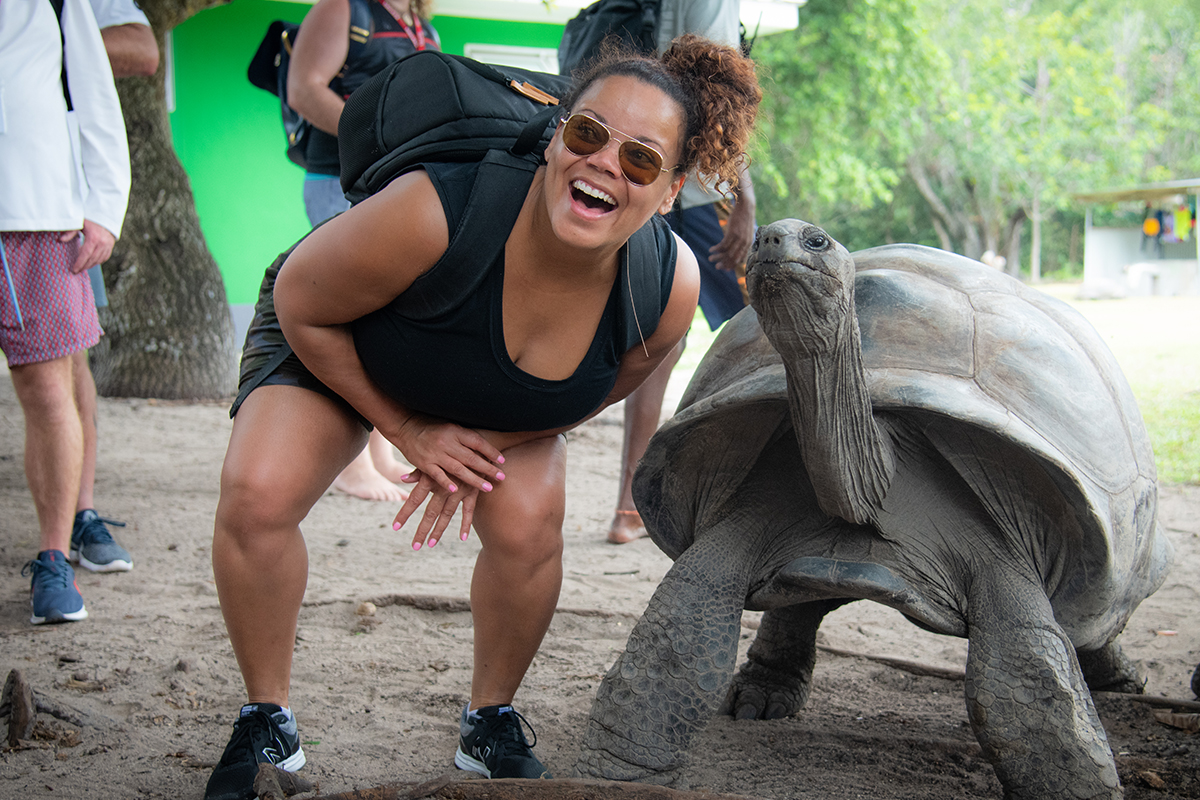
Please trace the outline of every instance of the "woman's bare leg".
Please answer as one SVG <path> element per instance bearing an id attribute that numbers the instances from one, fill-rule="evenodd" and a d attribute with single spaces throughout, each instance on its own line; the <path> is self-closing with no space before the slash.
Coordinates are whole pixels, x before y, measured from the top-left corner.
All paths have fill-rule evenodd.
<path id="1" fill-rule="evenodd" d="M 366 430 L 345 409 L 321 394 L 290 386 L 264 386 L 251 393 L 238 411 L 221 475 L 221 490 L 214 528 L 213 564 L 222 612 L 250 702 L 269 702 L 287 708 L 291 666 L 298 615 L 307 582 L 307 551 L 298 525 L 345 465 L 365 447 Z"/>
<path id="2" fill-rule="evenodd" d="M 686 340 L 681 340 L 655 370 L 624 402 L 624 432 L 620 483 L 617 507 L 606 540 L 615 544 L 627 543 L 648 535 L 632 498 L 632 481 L 639 461 L 645 453 L 650 439 L 659 426 L 663 401 L 672 371 L 682 354 Z"/>
<path id="3" fill-rule="evenodd" d="M 540 645 L 553 617 L 562 581 L 562 527 L 565 514 L 565 439 L 561 436 L 533 441 L 505 451 L 505 479 L 493 492 L 480 496 L 473 523 L 483 546 L 475 566 L 471 589 L 472 616 L 474 623 L 474 663 L 470 708 L 510 703 Z"/>

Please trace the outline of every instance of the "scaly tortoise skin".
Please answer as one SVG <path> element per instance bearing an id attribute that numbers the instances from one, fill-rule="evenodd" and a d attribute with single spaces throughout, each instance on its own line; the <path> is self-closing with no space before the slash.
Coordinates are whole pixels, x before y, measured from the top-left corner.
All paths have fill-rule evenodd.
<path id="1" fill-rule="evenodd" d="M 676 781 L 692 737 L 718 709 L 741 718 L 781 718 L 802 710 L 810 692 L 817 628 L 826 613 L 852 600 L 869 599 L 896 608 L 923 629 L 969 639 L 966 686 L 967 716 L 1010 798 L 1120 798 L 1116 768 L 1087 687 L 1139 691 L 1144 683 L 1114 641 L 1138 604 L 1162 583 L 1173 552 L 1156 518 L 1156 474 L 1151 448 L 1130 388 L 1100 336 L 1071 308 L 977 262 L 925 246 L 892 245 L 850 254 L 819 227 L 784 219 L 760 230 L 747 268 L 752 307 L 729 322 L 698 369 L 674 417 L 657 432 L 635 477 L 634 496 L 653 540 L 675 561 L 596 695 L 577 769 L 586 776 L 665 783 Z M 743 608 L 766 611 L 747 661 L 732 679 Z"/>

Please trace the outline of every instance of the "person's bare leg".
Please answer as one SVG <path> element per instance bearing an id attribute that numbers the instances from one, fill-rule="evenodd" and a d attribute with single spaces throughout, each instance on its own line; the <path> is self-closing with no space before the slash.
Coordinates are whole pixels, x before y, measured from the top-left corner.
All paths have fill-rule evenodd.
<path id="1" fill-rule="evenodd" d="M 470 709 L 511 702 L 550 624 L 556 606 L 562 579 L 562 527 L 565 514 L 565 439 L 561 436 L 533 441 L 505 451 L 505 479 L 493 492 L 480 496 L 473 521 L 483 547 L 477 559 L 471 585 L 471 604 L 474 627 L 474 661 Z"/>
<path id="2" fill-rule="evenodd" d="M 373 431 L 370 437 L 368 447 L 373 465 L 382 476 L 393 483 L 399 484 L 407 474 L 413 471 L 412 467 L 396 458 L 397 451 L 391 443 L 377 431 Z"/>
<path id="3" fill-rule="evenodd" d="M 332 485 L 335 489 L 362 499 L 378 501 L 403 502 L 407 497 L 407 493 L 377 470 L 369 447 L 365 446 L 358 455 L 334 480 Z"/>
<path id="4" fill-rule="evenodd" d="M 341 469 L 364 447 L 368 434 L 358 421 L 329 398 L 308 390 L 285 386 L 264 386 L 249 394 L 236 416 L 222 472 L 220 497 L 214 526 L 213 565 L 223 617 L 251 702 L 269 702 L 288 708 L 288 694 L 297 620 L 307 581 L 307 550 L 298 525 Z"/>
<path id="5" fill-rule="evenodd" d="M 79 492 L 75 512 L 94 508 L 94 487 L 97 458 L 97 392 L 95 382 L 90 369 L 87 349 L 71 355 L 74 384 L 74 395 L 82 427 L 83 443 L 82 466 Z"/>
<path id="6" fill-rule="evenodd" d="M 38 516 L 40 538 L 39 551 L 58 550 L 64 554 L 68 552 L 82 465 L 83 451 L 83 432 L 74 398 L 71 356 L 66 356 L 49 361 L 11 367 L 10 373 L 16 395 L 24 413 L 25 423 L 25 474 Z"/>
<path id="7" fill-rule="evenodd" d="M 650 439 L 659 426 L 663 401 L 672 371 L 684 351 L 685 340 L 681 340 L 656 369 L 624 402 L 624 434 L 620 485 L 617 507 L 607 538 L 610 543 L 623 544 L 645 536 L 646 532 L 632 496 L 632 480 L 639 461 L 645 453 Z"/>

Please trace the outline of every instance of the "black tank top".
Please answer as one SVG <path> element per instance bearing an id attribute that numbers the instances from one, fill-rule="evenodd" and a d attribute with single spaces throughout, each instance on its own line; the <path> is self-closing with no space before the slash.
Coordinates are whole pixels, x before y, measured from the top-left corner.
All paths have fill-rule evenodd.
<path id="1" fill-rule="evenodd" d="M 361 48 L 352 47 L 346 63 L 330 85 L 331 90 L 346 98 L 364 83 L 399 59 L 418 51 L 397 21 L 379 0 L 351 0 L 351 2 L 366 2 L 371 14 L 371 33 Z M 308 172 L 326 175 L 340 175 L 340 170 L 337 138 L 314 127 L 310 134 L 305 154 Z M 411 32 L 415 35 L 420 34 L 426 49 L 441 50 L 436 30 L 426 21 L 418 19 L 419 31 L 414 28 Z"/>
<path id="2" fill-rule="evenodd" d="M 392 398 L 411 409 L 474 428 L 504 431 L 539 431 L 574 424 L 598 408 L 613 387 L 623 353 L 618 324 L 619 282 L 615 282 L 590 348 L 573 375 L 563 380 L 548 380 L 525 373 L 511 361 L 504 343 L 502 309 L 504 267 L 502 251 L 478 288 L 457 307 L 438 317 L 426 320 L 407 319 L 389 305 L 352 323 L 355 347 L 370 377 Z M 450 231 L 456 230 L 479 165 L 473 164 L 429 164 L 423 166 L 440 195 Z M 661 247 L 659 257 L 664 283 L 661 306 L 665 309 L 674 272 L 674 247 Z"/>

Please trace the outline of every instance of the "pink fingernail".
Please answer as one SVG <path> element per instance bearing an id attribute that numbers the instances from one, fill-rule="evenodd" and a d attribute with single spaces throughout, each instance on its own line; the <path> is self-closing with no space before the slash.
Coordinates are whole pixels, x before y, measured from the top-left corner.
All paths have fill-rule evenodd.
<path id="1" fill-rule="evenodd" d="M 400 479 L 402 481 L 408 481 L 411 476 L 411 473 L 407 473 L 403 475 L 402 475 Z"/>
<path id="2" fill-rule="evenodd" d="M 434 539 L 429 539 L 427 545 L 428 543 L 428 547 L 432 548 L 436 545 L 438 540 Z"/>
<path id="3" fill-rule="evenodd" d="M 498 463 L 502 464 L 505 463 L 505 460 L 502 454 L 498 459 Z"/>
<path id="4" fill-rule="evenodd" d="M 451 483 L 448 487 L 448 488 L 451 493 L 456 493 L 458 490 L 456 486 L 452 484 Z"/>
<path id="5" fill-rule="evenodd" d="M 490 483 L 484 482 L 482 485 L 482 489 L 486 492 L 492 491 L 493 487 Z"/>
<path id="6" fill-rule="evenodd" d="M 468 538 L 468 532 L 463 532 L 460 537 L 462 541 L 466 541 Z"/>
<path id="7" fill-rule="evenodd" d="M 414 551 L 419 550 L 420 550 L 422 546 L 420 542 L 415 542 L 414 541 L 413 546 Z"/>
<path id="8" fill-rule="evenodd" d="M 393 530 L 396 531 L 400 530 L 401 526 L 401 524 L 397 522 L 393 524 Z"/>
<path id="9" fill-rule="evenodd" d="M 502 472 L 497 472 L 496 476 L 497 480 L 504 480 L 506 475 Z"/>

